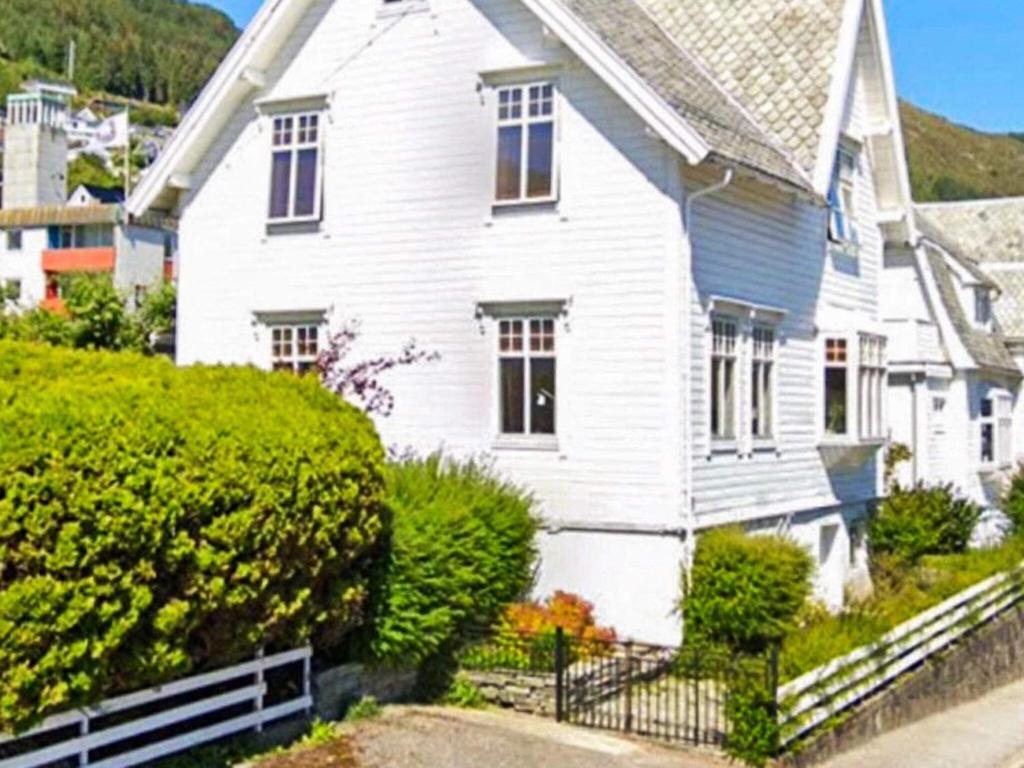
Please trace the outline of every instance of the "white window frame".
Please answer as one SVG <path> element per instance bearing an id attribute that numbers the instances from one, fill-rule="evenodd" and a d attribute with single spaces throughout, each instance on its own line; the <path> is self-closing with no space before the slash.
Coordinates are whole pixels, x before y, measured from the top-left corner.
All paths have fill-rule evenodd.
<path id="1" fill-rule="evenodd" d="M 315 371 L 317 359 L 322 351 L 325 338 L 325 328 L 322 322 L 297 320 L 270 322 L 266 325 L 270 356 L 270 369 L 276 371 L 288 370 L 297 375 Z M 303 343 L 307 345 L 312 337 L 314 349 L 302 348 Z"/>
<path id="2" fill-rule="evenodd" d="M 751 438 L 755 445 L 773 442 L 776 438 L 777 405 L 776 400 L 776 382 L 778 370 L 778 351 L 776 326 L 756 321 L 751 328 L 749 372 L 751 377 L 750 386 L 746 388 L 750 398 L 749 419 Z M 756 412 L 754 392 L 757 391 L 761 414 Z M 754 426 L 755 417 L 758 421 L 758 428 Z M 767 426 L 763 423 L 767 419 Z"/>
<path id="3" fill-rule="evenodd" d="M 822 443 L 851 443 L 872 444 L 884 442 L 888 430 L 886 403 L 887 377 L 887 339 L 884 335 L 867 332 L 850 333 L 823 332 L 821 346 L 821 371 L 819 428 Z M 845 430 L 841 432 L 829 431 L 828 403 L 826 393 L 826 374 L 829 368 L 846 370 L 845 415 Z M 829 360 L 829 343 L 845 344 L 845 360 Z"/>
<path id="4" fill-rule="evenodd" d="M 861 148 L 850 140 L 841 141 L 837 149 L 831 184 L 828 197 L 828 238 L 830 242 L 841 247 L 849 254 L 856 255 L 860 245 L 860 233 L 858 223 L 857 200 L 857 188 L 861 162 Z"/>
<path id="5" fill-rule="evenodd" d="M 557 79 L 552 77 L 499 83 L 493 86 L 494 99 L 493 168 L 491 192 L 493 207 L 497 209 L 557 203 L 560 195 L 560 92 Z M 529 180 L 529 125 L 550 122 L 552 125 L 551 189 L 549 195 L 529 197 L 527 193 Z M 508 126 L 521 127 L 520 146 L 520 160 L 519 197 L 499 200 L 498 193 L 500 146 L 500 130 Z M 530 101 L 530 88 L 551 88 L 551 114 L 529 115 Z M 502 93 L 516 91 L 521 91 L 521 114 L 517 117 L 502 117 Z"/>
<path id="6" fill-rule="evenodd" d="M 513 447 L 520 446 L 552 447 L 556 446 L 560 429 L 559 384 L 561 378 L 559 360 L 560 335 L 558 317 L 553 313 L 522 313 L 498 316 L 494 319 L 495 335 L 495 419 L 497 436 L 496 445 Z M 552 398 L 554 428 L 553 432 L 534 432 L 531 388 L 533 363 L 534 359 L 549 359 L 555 362 L 555 392 L 546 394 Z M 523 432 L 504 432 L 502 364 L 503 360 L 521 360 L 523 364 Z M 518 350 L 503 343 L 512 336 L 506 334 L 505 329 L 513 329 L 519 324 L 521 346 Z M 532 323 L 541 323 L 537 349 L 533 345 L 534 335 Z M 550 348 L 546 348 L 546 341 L 550 341 Z"/>
<path id="7" fill-rule="evenodd" d="M 978 429 L 979 444 L 978 449 L 979 465 L 983 471 L 996 471 L 1006 469 L 1012 466 L 1013 458 L 1013 400 L 1009 393 L 997 390 L 988 392 L 979 404 Z M 985 439 L 984 435 L 986 428 L 991 428 L 992 457 L 986 461 L 984 454 Z M 989 409 L 988 415 L 984 414 L 986 404 Z"/>
<path id="8" fill-rule="evenodd" d="M 741 423 L 738 392 L 740 385 L 740 372 L 742 368 L 740 320 L 733 315 L 715 311 L 711 316 L 709 344 L 708 373 L 708 399 L 707 403 L 708 431 L 713 449 L 729 448 L 738 444 Z M 731 386 L 727 389 L 725 372 L 731 363 Z M 718 426 L 717 432 L 715 428 L 716 415 Z M 722 425 L 729 425 L 729 430 L 724 429 Z"/>
<path id="9" fill-rule="evenodd" d="M 325 110 L 321 109 L 305 109 L 307 110 L 284 111 L 269 115 L 269 149 L 270 167 L 266 210 L 267 222 L 272 225 L 312 223 L 321 221 L 322 214 L 324 151 Z M 295 210 L 299 169 L 298 159 L 300 152 L 314 148 L 317 153 L 315 168 L 314 195 L 314 211 L 307 215 L 296 215 Z M 282 216 L 273 216 L 272 211 L 274 188 L 274 156 L 288 150 L 291 155 L 288 195 L 288 212 Z M 305 129 L 299 128 L 302 119 L 315 121 L 315 141 L 300 140 L 300 130 L 305 130 L 307 137 L 310 130 L 308 122 Z M 284 132 L 284 121 L 291 121 L 290 141 L 277 143 L 278 136 Z"/>

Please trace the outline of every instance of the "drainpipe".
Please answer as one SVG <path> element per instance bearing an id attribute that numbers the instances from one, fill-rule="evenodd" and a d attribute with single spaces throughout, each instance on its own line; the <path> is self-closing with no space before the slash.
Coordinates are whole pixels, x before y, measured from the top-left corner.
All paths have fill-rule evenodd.
<path id="1" fill-rule="evenodd" d="M 730 185 L 734 177 L 734 168 L 726 167 L 724 175 L 720 181 L 686 195 L 683 211 L 684 246 L 690 258 L 684 266 L 681 283 L 682 299 L 681 335 L 683 350 L 682 361 L 686 371 L 686 390 L 682 398 L 682 412 L 684 439 L 683 489 L 686 526 L 685 567 L 688 572 L 692 564 L 695 547 L 696 518 L 693 491 L 693 441 L 692 366 L 692 311 L 691 298 L 693 279 L 693 239 L 691 229 L 693 206 L 699 199 L 716 194 Z"/>

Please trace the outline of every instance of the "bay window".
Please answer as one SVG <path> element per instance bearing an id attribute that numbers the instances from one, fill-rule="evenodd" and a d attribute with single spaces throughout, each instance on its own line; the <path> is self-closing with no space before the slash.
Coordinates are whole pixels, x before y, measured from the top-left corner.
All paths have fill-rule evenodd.
<path id="1" fill-rule="evenodd" d="M 1008 394 L 990 394 L 981 401 L 979 422 L 980 436 L 980 463 L 985 468 L 1003 468 L 1011 465 L 1012 435 L 1012 400 Z"/>
<path id="2" fill-rule="evenodd" d="M 733 319 L 719 316 L 714 318 L 712 322 L 711 373 L 710 386 L 710 411 L 711 437 L 716 440 L 731 440 L 736 437 L 735 426 L 736 398 L 737 322 Z"/>
<path id="3" fill-rule="evenodd" d="M 553 200 L 556 196 L 556 167 L 555 158 L 556 120 L 555 87 L 550 81 L 529 84 L 504 86 L 497 89 L 498 118 L 497 123 L 496 204 L 510 204 Z"/>
<path id="4" fill-rule="evenodd" d="M 268 218 L 272 222 L 310 221 L 319 218 L 321 191 L 321 115 L 315 112 L 274 116 L 272 121 L 271 181 Z"/>
<path id="5" fill-rule="evenodd" d="M 873 442 L 884 438 L 886 425 L 884 407 L 887 372 L 886 365 L 886 341 L 884 337 L 868 334 L 859 334 L 852 338 L 845 336 L 825 337 L 823 410 L 825 435 L 829 437 L 856 438 L 862 441 Z"/>
<path id="6" fill-rule="evenodd" d="M 498 324 L 499 356 L 499 428 L 502 435 L 556 435 L 556 344 L 555 321 L 553 317 L 502 318 Z"/>
<path id="7" fill-rule="evenodd" d="M 838 436 L 847 434 L 847 412 L 849 396 L 848 389 L 848 346 L 846 338 L 827 338 L 825 344 L 825 387 L 824 400 L 825 434 Z"/>
<path id="8" fill-rule="evenodd" d="M 859 338 L 860 355 L 859 380 L 860 384 L 859 401 L 859 434 L 862 439 L 879 439 L 884 437 L 883 401 L 885 388 L 886 371 L 885 362 L 885 340 L 880 337 L 863 334 Z"/>

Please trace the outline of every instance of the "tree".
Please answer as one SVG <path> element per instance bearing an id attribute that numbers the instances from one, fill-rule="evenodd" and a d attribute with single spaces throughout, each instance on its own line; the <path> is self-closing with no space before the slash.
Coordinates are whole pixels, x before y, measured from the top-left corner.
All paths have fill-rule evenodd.
<path id="1" fill-rule="evenodd" d="M 119 180 L 108 169 L 102 158 L 89 153 L 83 153 L 69 164 L 68 175 L 68 189 L 69 193 L 75 190 L 81 184 L 110 188 L 119 186 Z"/>

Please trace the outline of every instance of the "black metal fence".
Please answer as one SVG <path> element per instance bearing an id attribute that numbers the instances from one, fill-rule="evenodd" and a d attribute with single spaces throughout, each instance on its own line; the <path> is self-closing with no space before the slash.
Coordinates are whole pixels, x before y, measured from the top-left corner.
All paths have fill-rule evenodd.
<path id="1" fill-rule="evenodd" d="M 491 686 L 505 674 L 511 695 L 491 689 L 495 702 L 530 711 L 552 711 L 558 721 L 605 730 L 628 733 L 671 742 L 699 745 L 724 745 L 729 737 L 729 697 L 741 681 L 748 689 L 751 683 L 774 692 L 777 678 L 776 655 L 738 656 L 716 649 L 677 648 L 604 639 L 578 639 L 560 630 L 536 635 L 519 632 L 502 632 L 481 637 L 462 653 L 461 668 L 482 673 Z M 547 696 L 554 699 L 552 707 L 537 706 L 536 698 Z M 516 694 L 528 694 L 534 698 L 523 703 L 515 699 Z"/>

